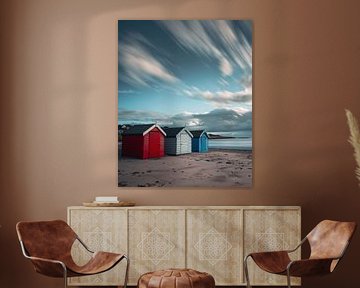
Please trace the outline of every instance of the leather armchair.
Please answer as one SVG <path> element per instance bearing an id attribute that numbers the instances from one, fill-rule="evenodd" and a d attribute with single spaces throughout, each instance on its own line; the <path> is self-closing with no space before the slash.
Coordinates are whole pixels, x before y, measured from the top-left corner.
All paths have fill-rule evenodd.
<path id="1" fill-rule="evenodd" d="M 249 288 L 251 287 L 249 277 L 247 262 L 250 257 L 263 270 L 270 273 L 282 275 L 286 275 L 287 279 L 288 287 L 291 288 L 291 276 L 300 277 L 323 275 L 332 273 L 343 256 L 351 240 L 356 228 L 356 222 L 341 222 L 328 220 L 324 220 L 317 225 L 301 242 L 298 246 L 291 250 L 281 251 L 275 251 L 251 253 L 246 256 L 244 260 L 244 269 L 247 286 Z M 308 240 L 311 249 L 311 253 L 309 259 L 291 260 L 289 254 L 295 251 L 303 245 Z"/>
<path id="2" fill-rule="evenodd" d="M 129 259 L 125 254 L 121 254 L 106 252 L 94 252 L 89 249 L 67 223 L 61 220 L 55 220 L 53 221 L 25 222 L 17 223 L 16 228 L 22 251 L 24 256 L 32 262 L 36 272 L 51 277 L 64 278 L 64 287 L 67 288 L 67 277 L 71 277 L 86 276 L 101 273 L 111 269 L 118 264 L 124 258 L 127 262 L 124 286 L 126 288 L 128 276 Z M 90 259 L 84 266 L 78 266 L 71 257 L 71 247 L 75 241 L 79 241 L 82 245 L 91 255 Z"/>

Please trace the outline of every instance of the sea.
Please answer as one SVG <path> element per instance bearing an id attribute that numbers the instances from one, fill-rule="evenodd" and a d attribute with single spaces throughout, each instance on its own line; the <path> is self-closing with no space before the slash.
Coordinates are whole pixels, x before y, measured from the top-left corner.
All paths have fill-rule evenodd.
<path id="1" fill-rule="evenodd" d="M 209 148 L 222 149 L 240 150 L 247 151 L 251 151 L 252 149 L 252 131 L 250 130 L 245 130 L 247 131 L 225 132 L 207 132 L 210 134 L 214 134 L 224 136 L 233 137 L 235 138 L 219 139 L 209 139 Z"/>

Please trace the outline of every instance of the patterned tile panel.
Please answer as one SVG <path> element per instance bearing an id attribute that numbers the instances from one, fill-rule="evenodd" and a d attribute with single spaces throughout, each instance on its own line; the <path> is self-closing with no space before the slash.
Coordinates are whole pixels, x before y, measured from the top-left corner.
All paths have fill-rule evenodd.
<path id="1" fill-rule="evenodd" d="M 131 261 L 131 266 L 129 280 L 131 284 L 136 284 L 140 275 L 146 272 L 168 268 L 185 268 L 185 210 L 173 209 L 175 210 L 129 210 L 129 254 Z"/>
<path id="2" fill-rule="evenodd" d="M 296 246 L 301 240 L 299 225 L 300 221 L 300 210 L 244 210 L 244 242 L 245 255 L 252 252 L 284 250 L 295 248 Z M 286 285 L 286 277 L 267 273 L 258 268 L 253 261 L 249 258 L 249 271 L 250 281 L 252 285 Z M 292 255 L 291 255 L 293 259 L 300 259 L 301 255 L 300 250 Z M 291 283 L 299 285 L 300 283 L 299 278 L 293 278 Z"/>
<path id="3" fill-rule="evenodd" d="M 127 219 L 126 210 L 115 210 L 93 209 L 85 210 L 80 210 L 70 211 L 69 220 L 70 225 L 88 247 L 94 251 L 103 251 L 121 253 L 126 253 L 127 249 Z M 123 261 L 111 270 L 107 272 L 91 276 L 69 278 L 69 285 L 122 285 L 124 280 L 125 266 L 125 261 Z M 84 264 L 90 259 L 90 254 L 84 249 L 80 243 L 76 241 L 72 248 L 72 255 L 76 263 L 80 264 Z"/>
<path id="4" fill-rule="evenodd" d="M 187 210 L 187 266 L 200 271 L 205 271 L 213 275 L 217 285 L 236 285 L 242 282 L 242 227 L 242 210 Z"/>
<path id="5" fill-rule="evenodd" d="M 169 232 L 161 232 L 156 226 L 152 231 L 148 232 L 142 232 L 142 240 L 137 246 L 140 250 L 142 254 L 141 257 L 142 260 L 149 260 L 156 265 L 160 263 L 160 262 L 164 260 L 166 261 L 170 261 L 170 252 L 175 248 L 175 244 L 171 240 L 171 236 Z"/>

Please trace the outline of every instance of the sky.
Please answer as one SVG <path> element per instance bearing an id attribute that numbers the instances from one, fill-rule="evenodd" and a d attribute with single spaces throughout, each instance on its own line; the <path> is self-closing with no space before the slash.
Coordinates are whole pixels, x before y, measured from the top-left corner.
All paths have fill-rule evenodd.
<path id="1" fill-rule="evenodd" d="M 229 132 L 245 130 L 252 131 L 252 22 L 241 20 L 188 20 L 184 21 L 174 20 L 118 20 L 118 124 L 140 124 L 157 123 L 163 126 L 176 127 L 185 126 L 191 129 L 205 129 L 210 132 L 215 131 Z"/>

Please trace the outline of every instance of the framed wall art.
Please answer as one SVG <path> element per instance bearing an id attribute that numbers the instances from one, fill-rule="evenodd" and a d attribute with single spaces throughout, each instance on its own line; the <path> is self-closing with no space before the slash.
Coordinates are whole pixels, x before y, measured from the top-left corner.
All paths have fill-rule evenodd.
<path id="1" fill-rule="evenodd" d="M 253 30 L 252 21 L 246 20 L 118 20 L 118 187 L 251 187 L 252 183 L 252 43 Z"/>

